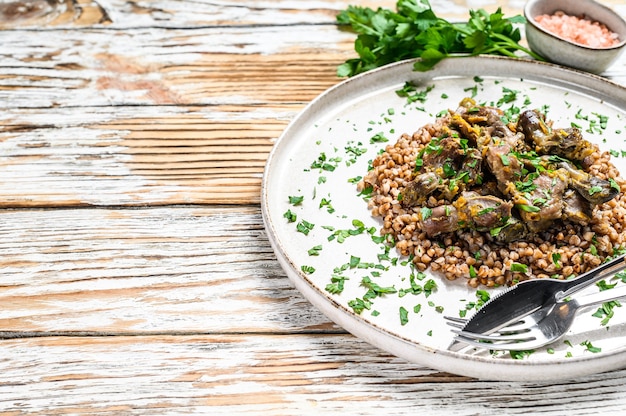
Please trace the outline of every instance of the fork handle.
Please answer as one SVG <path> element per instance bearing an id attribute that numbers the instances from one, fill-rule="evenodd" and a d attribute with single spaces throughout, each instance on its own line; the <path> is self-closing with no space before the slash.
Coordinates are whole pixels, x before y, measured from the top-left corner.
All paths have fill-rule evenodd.
<path id="1" fill-rule="evenodd" d="M 610 275 L 613 275 L 625 269 L 626 269 L 626 255 L 621 255 L 581 275 L 574 279 L 564 282 L 562 290 L 554 296 L 559 301 L 605 278 Z"/>
<path id="2" fill-rule="evenodd" d="M 601 291 L 600 292 L 587 295 L 577 298 L 573 299 L 576 303 L 579 308 L 601 304 L 609 301 L 616 300 L 622 298 L 626 298 L 626 285 L 620 285 L 614 288 Z"/>

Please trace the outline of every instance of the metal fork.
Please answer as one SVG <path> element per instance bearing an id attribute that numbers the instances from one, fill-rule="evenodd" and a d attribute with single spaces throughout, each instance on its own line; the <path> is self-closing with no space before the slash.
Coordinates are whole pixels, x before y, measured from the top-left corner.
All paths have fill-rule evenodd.
<path id="1" fill-rule="evenodd" d="M 626 255 L 621 255 L 571 280 L 539 279 L 524 281 L 493 297 L 480 308 L 469 320 L 465 321 L 463 329 L 469 332 L 489 334 L 515 322 L 525 316 L 540 311 L 546 312 L 545 306 L 552 305 L 564 299 L 602 279 L 626 269 Z M 445 317 L 450 321 L 455 318 Z"/>
<path id="2" fill-rule="evenodd" d="M 552 305 L 548 305 L 513 324 L 500 329 L 496 332 L 488 335 L 459 330 L 453 330 L 457 335 L 455 339 L 475 347 L 493 350 L 511 350 L 518 351 L 535 349 L 550 344 L 564 336 L 573 324 L 577 312 L 581 309 L 617 299 L 626 297 L 626 284 L 618 287 L 578 298 L 573 298 L 568 301 L 562 301 Z M 459 323 L 464 320 L 458 319 Z"/>

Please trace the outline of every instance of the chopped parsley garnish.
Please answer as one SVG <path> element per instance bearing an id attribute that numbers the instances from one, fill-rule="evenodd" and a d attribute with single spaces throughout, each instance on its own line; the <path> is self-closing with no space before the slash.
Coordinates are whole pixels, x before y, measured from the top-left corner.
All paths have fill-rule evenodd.
<path id="1" fill-rule="evenodd" d="M 331 283 L 326 286 L 325 290 L 332 294 L 339 294 L 343 292 L 344 288 L 345 280 L 349 280 L 348 277 L 337 274 L 335 274 L 331 276 Z"/>
<path id="2" fill-rule="evenodd" d="M 402 89 L 396 91 L 396 94 L 400 97 L 406 98 L 408 103 L 420 102 L 423 103 L 426 101 L 428 94 L 434 87 L 434 85 L 430 86 L 423 90 L 418 90 L 416 86 L 410 82 L 406 82 Z"/>
<path id="3" fill-rule="evenodd" d="M 316 269 L 314 267 L 310 266 L 303 265 L 302 264 L 301 269 L 305 274 L 310 274 L 314 273 Z"/>
<path id="4" fill-rule="evenodd" d="M 346 165 L 349 166 L 354 163 L 355 163 L 358 157 L 361 156 L 367 152 L 367 148 L 363 147 L 353 146 L 346 146 L 345 149 L 348 159 L 346 162 Z"/>
<path id="5" fill-rule="evenodd" d="M 402 306 L 400 306 L 399 310 L 400 322 L 402 326 L 406 325 L 408 322 L 408 310 Z"/>
<path id="6" fill-rule="evenodd" d="M 389 294 L 398 293 L 394 286 L 388 287 L 383 287 L 374 282 L 368 276 L 362 278 L 361 285 L 374 292 L 375 295 L 378 296 L 385 294 Z"/>
<path id="7" fill-rule="evenodd" d="M 518 263 L 511 263 L 510 268 L 511 271 L 514 272 L 527 273 L 528 271 L 528 266 L 524 264 Z"/>
<path id="8" fill-rule="evenodd" d="M 502 90 L 503 92 L 503 96 L 498 100 L 497 105 L 499 107 L 506 103 L 510 103 L 516 101 L 518 92 L 520 91 L 513 90 L 509 88 L 503 86 Z"/>
<path id="9" fill-rule="evenodd" d="M 541 210 L 540 208 L 533 205 L 523 204 L 515 204 L 515 207 L 520 210 L 522 211 L 529 212 L 538 212 Z"/>
<path id="10" fill-rule="evenodd" d="M 594 347 L 591 342 L 587 340 L 588 341 L 583 341 L 580 345 L 585 347 L 587 351 L 594 353 L 598 353 L 602 351 L 601 348 L 597 347 Z"/>
<path id="11" fill-rule="evenodd" d="M 606 326 L 610 320 L 614 315 L 614 308 L 622 306 L 620 302 L 616 300 L 612 300 L 604 303 L 600 306 L 592 316 L 601 319 L 601 325 Z"/>
<path id="12" fill-rule="evenodd" d="M 329 242 L 335 240 L 339 243 L 343 243 L 348 237 L 362 234 L 366 232 L 372 236 L 376 231 L 375 227 L 366 228 L 363 222 L 359 220 L 355 219 L 351 222 L 354 228 L 350 229 L 343 229 L 337 230 L 331 227 L 322 227 L 331 231 L 332 231 L 331 235 L 327 238 Z"/>
<path id="13" fill-rule="evenodd" d="M 319 256 L 320 251 L 322 251 L 322 245 L 317 245 L 308 250 L 308 254 L 311 256 Z"/>
<path id="14" fill-rule="evenodd" d="M 327 171 L 331 172 L 335 170 L 339 163 L 342 159 L 338 157 L 329 159 L 323 151 L 315 161 L 311 163 L 310 168 L 313 169 L 318 169 L 323 171 Z"/>
<path id="15" fill-rule="evenodd" d="M 490 293 L 485 290 L 477 290 L 475 293 L 476 301 L 471 301 L 466 304 L 464 309 L 459 310 L 459 317 L 465 317 L 468 311 L 474 309 L 478 310 L 488 301 L 490 300 Z"/>
<path id="16" fill-rule="evenodd" d="M 297 215 L 293 213 L 289 208 L 283 215 L 284 219 L 285 217 L 291 224 L 291 222 L 295 222 L 297 219 Z"/>
<path id="17" fill-rule="evenodd" d="M 521 351 L 509 351 L 511 358 L 519 360 L 523 359 L 529 356 L 536 351 L 534 350 L 525 350 Z"/>
<path id="18" fill-rule="evenodd" d="M 308 235 L 310 231 L 314 228 L 314 224 L 310 223 L 305 220 L 301 220 L 296 226 L 297 231 L 303 233 L 303 234 Z"/>
<path id="19" fill-rule="evenodd" d="M 335 211 L 335 210 L 331 204 L 331 201 L 325 198 L 321 198 L 323 199 L 320 202 L 319 207 L 320 209 L 324 207 L 326 207 L 328 213 L 334 213 Z"/>
<path id="20" fill-rule="evenodd" d="M 384 135 L 382 132 L 377 134 L 376 134 L 370 138 L 370 142 L 371 144 L 378 143 L 384 143 L 389 141 Z"/>
<path id="21" fill-rule="evenodd" d="M 357 298 L 348 302 L 348 306 L 352 308 L 355 313 L 360 314 L 365 310 L 367 309 L 367 310 L 371 309 L 372 304 L 369 300 Z"/>
<path id="22" fill-rule="evenodd" d="M 482 216 L 494 211 L 495 211 L 496 208 L 492 207 L 489 207 L 482 209 L 477 212 L 476 215 L 478 216 Z"/>
<path id="23" fill-rule="evenodd" d="M 589 195 L 594 195 L 595 193 L 602 192 L 603 188 L 600 186 L 591 186 L 588 191 Z"/>
<path id="24" fill-rule="evenodd" d="M 427 207 L 422 207 L 420 211 L 422 221 L 425 221 L 432 216 L 432 209 L 431 209 Z"/>
<path id="25" fill-rule="evenodd" d="M 361 196 L 365 198 L 370 198 L 374 190 L 373 186 L 369 185 L 365 187 L 364 187 L 362 191 L 357 195 L 360 196 Z"/>
<path id="26" fill-rule="evenodd" d="M 429 279 L 424 285 L 424 293 L 426 297 L 428 297 L 434 292 L 437 290 L 437 286 L 436 282 L 432 279 Z"/>

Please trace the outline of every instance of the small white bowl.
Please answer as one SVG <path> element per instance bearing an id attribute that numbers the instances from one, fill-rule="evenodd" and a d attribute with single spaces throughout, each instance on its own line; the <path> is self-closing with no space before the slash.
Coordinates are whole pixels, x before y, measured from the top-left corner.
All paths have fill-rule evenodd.
<path id="1" fill-rule="evenodd" d="M 553 63 L 559 64 L 596 74 L 603 72 L 616 60 L 623 51 L 626 44 L 626 21 L 611 9 L 592 0 L 530 0 L 525 4 L 524 15 L 527 21 L 525 28 L 527 40 L 531 50 Z M 620 42 L 615 46 L 604 48 L 595 48 L 579 44 L 563 39 L 541 27 L 536 21 L 536 17 L 545 14 L 551 15 L 560 10 L 569 16 L 583 16 L 587 19 L 603 23 L 610 30 L 618 35 Z"/>

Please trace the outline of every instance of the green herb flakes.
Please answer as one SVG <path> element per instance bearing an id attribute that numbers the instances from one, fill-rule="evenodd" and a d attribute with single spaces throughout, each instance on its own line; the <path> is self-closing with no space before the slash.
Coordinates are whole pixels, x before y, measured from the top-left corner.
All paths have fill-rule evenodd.
<path id="1" fill-rule="evenodd" d="M 529 356 L 536 351 L 533 350 L 525 350 L 521 351 L 509 351 L 511 358 L 519 360 L 523 359 Z"/>
<path id="2" fill-rule="evenodd" d="M 322 245 L 317 245 L 308 250 L 309 257 L 310 256 L 319 256 L 320 251 L 322 251 Z"/>
<path id="3" fill-rule="evenodd" d="M 585 347 L 587 351 L 594 353 L 598 353 L 602 351 L 601 348 L 593 346 L 591 342 L 589 341 L 585 341 L 580 344 L 580 345 Z"/>
<path id="4" fill-rule="evenodd" d="M 288 222 L 295 222 L 297 219 L 297 215 L 293 213 L 289 208 L 283 215 L 283 217 L 287 219 Z"/>
<path id="5" fill-rule="evenodd" d="M 510 268 L 511 271 L 514 272 L 527 273 L 528 271 L 528 266 L 524 264 L 518 263 L 511 263 Z"/>
<path id="6" fill-rule="evenodd" d="M 302 265 L 301 268 L 302 272 L 306 274 L 312 274 L 314 273 L 316 269 L 314 267 L 305 265 Z"/>
<path id="7" fill-rule="evenodd" d="M 352 308 L 355 313 L 360 314 L 365 310 L 370 310 L 372 305 L 373 304 L 369 301 L 364 299 L 357 298 L 348 302 L 348 306 Z"/>
<path id="8" fill-rule="evenodd" d="M 339 294 L 343 292 L 344 288 L 345 280 L 348 280 L 348 278 L 344 276 L 338 275 L 333 275 L 331 278 L 331 283 L 327 285 L 326 284 L 325 290 L 332 294 Z"/>
<path id="9" fill-rule="evenodd" d="M 399 310 L 400 322 L 402 326 L 406 325 L 408 322 L 409 321 L 408 316 L 408 310 L 402 306 L 400 306 Z"/>
<path id="10" fill-rule="evenodd" d="M 303 234 L 308 235 L 310 231 L 314 228 L 314 224 L 310 223 L 305 220 L 302 220 L 297 224 L 296 229 L 297 231 Z"/>
<path id="11" fill-rule="evenodd" d="M 384 135 L 383 133 L 378 133 L 376 134 L 370 138 L 370 142 L 371 144 L 378 143 L 384 143 L 389 141 Z"/>

